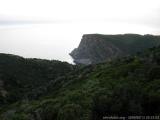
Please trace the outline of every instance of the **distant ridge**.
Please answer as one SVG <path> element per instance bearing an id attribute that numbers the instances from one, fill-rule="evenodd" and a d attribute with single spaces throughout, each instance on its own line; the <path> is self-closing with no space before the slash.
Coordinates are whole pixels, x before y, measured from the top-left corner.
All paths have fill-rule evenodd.
<path id="1" fill-rule="evenodd" d="M 156 35 L 158 36 L 148 34 L 144 35 L 134 34 L 122 34 L 112 35 L 94 34 L 84 34 L 78 47 L 79 48 L 75 48 L 70 54 L 76 64 L 86 64 L 84 65 L 100 63 L 107 61 L 111 61 L 109 60 L 116 58 L 133 54 L 140 52 L 148 48 L 152 48 L 152 47 L 160 45 L 160 36 Z"/>

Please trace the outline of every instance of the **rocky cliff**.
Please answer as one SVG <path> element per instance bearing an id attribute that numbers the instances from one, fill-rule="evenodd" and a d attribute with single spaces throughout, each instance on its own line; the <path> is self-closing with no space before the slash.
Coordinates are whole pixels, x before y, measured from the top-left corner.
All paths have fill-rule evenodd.
<path id="1" fill-rule="evenodd" d="M 140 52 L 148 48 L 154 47 L 155 46 L 160 45 L 160 36 L 146 35 L 131 34 L 115 35 L 110 35 L 92 34 L 84 34 L 79 45 L 77 49 L 76 47 L 70 54 L 76 64 L 87 64 L 85 65 L 99 63 L 107 61 L 111 61 L 110 60 L 115 58 L 124 56 L 137 53 L 138 52 Z"/>

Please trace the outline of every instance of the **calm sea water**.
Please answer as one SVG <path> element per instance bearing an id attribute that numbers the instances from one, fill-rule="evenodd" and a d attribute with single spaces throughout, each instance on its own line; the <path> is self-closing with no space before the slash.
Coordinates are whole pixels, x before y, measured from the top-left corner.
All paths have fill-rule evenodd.
<path id="1" fill-rule="evenodd" d="M 14 54 L 29 58 L 33 58 L 52 59 L 66 61 L 72 63 L 72 59 L 69 55 L 69 54 L 73 49 L 77 47 L 81 39 L 82 34 L 80 33 L 74 32 L 74 28 L 70 29 L 68 25 L 44 24 L 33 24 L 28 25 L 19 25 L 13 26 L 15 25 L 10 26 L 6 26 L 0 29 L 0 53 L 7 53 Z"/>
<path id="2" fill-rule="evenodd" d="M 107 34 L 111 34 L 132 33 L 137 33 L 142 34 L 149 33 L 153 33 L 155 32 L 151 29 L 147 28 L 144 26 L 138 26 L 130 24 L 109 23 L 97 22 L 96 23 L 88 21 L 89 22 L 83 23 L 84 22 L 76 23 L 72 22 L 68 23 L 59 23 L 31 24 L 27 24 L 5 25 L 1 25 L 0 28 L 0 53 L 7 53 L 14 54 L 29 58 L 53 59 L 57 60 L 66 61 L 72 63 L 72 59 L 69 55 L 70 52 L 80 44 L 81 38 L 83 34 L 96 33 Z"/>

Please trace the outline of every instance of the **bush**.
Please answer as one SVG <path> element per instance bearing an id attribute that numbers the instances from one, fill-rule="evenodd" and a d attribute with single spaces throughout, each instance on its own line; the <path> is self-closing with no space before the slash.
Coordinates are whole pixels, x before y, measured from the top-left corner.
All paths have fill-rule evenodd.
<path id="1" fill-rule="evenodd" d="M 64 106 L 63 106 L 60 110 L 58 114 L 58 120 L 82 120 L 82 109 L 80 105 L 74 104 L 68 104 Z"/>

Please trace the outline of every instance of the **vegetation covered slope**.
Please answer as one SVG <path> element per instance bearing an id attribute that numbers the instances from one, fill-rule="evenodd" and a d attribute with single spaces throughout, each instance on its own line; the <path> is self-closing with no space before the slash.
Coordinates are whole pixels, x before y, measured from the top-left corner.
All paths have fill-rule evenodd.
<path id="1" fill-rule="evenodd" d="M 59 77 L 52 82 L 47 87 L 48 93 L 44 94 L 39 98 L 25 101 L 20 100 L 16 102 L 2 107 L 0 112 L 2 120 L 101 120 L 105 117 L 112 116 L 122 116 L 126 117 L 130 115 L 145 115 L 149 116 L 154 115 L 160 115 L 160 51 L 160 47 L 156 48 L 153 48 L 146 51 L 137 55 L 126 57 L 112 61 L 108 63 L 103 63 L 95 65 L 84 66 L 80 66 L 62 77 Z"/>
<path id="2" fill-rule="evenodd" d="M 146 49 L 149 48 L 151 48 L 155 46 L 160 45 L 160 36 L 147 35 L 129 34 L 110 35 L 92 34 L 85 34 L 87 35 L 83 35 L 82 39 L 78 47 L 79 48 L 74 49 L 70 54 L 73 58 L 75 63 L 80 64 L 90 64 L 101 63 L 105 61 L 109 61 L 113 59 L 114 58 L 123 57 L 128 55 L 138 53 L 136 52 L 141 52 Z"/>
<path id="3" fill-rule="evenodd" d="M 62 62 L 53 60 L 49 61 L 50 60 L 32 59 L 26 59 L 18 56 L 7 54 L 0 54 L 0 102 L 0 106 L 7 103 L 15 102 L 21 99 L 35 99 L 39 97 L 45 91 L 47 91 L 45 87 L 50 82 L 52 81 L 59 76 L 64 75 L 73 70 L 73 66 L 65 62 Z"/>

